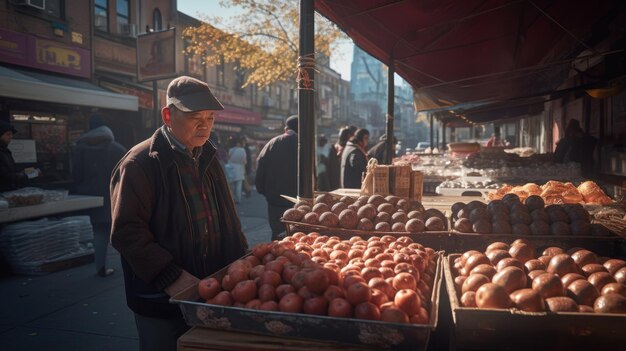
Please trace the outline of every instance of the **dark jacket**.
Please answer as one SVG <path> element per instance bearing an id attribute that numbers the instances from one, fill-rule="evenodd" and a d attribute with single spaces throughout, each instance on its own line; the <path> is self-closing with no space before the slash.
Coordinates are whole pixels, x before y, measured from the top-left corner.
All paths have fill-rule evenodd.
<path id="1" fill-rule="evenodd" d="M 365 154 L 359 146 L 349 141 L 343 151 L 341 165 L 341 182 L 343 188 L 360 188 L 361 186 L 362 174 L 366 171 L 367 163 L 367 158 Z"/>
<path id="2" fill-rule="evenodd" d="M 330 190 L 334 190 L 340 188 L 341 188 L 341 158 L 337 154 L 335 147 L 333 146 L 330 150 L 328 160 L 328 165 L 327 170 Z"/>
<path id="3" fill-rule="evenodd" d="M 387 148 L 387 141 L 385 140 L 381 140 L 369 150 L 367 154 L 372 158 L 375 158 L 378 162 L 378 164 L 386 164 Z"/>
<path id="4" fill-rule="evenodd" d="M 169 298 L 162 290 L 177 279 L 183 269 L 200 278 L 225 266 L 243 255 L 247 246 L 222 167 L 215 156 L 217 152 L 210 142 L 206 143 L 197 161 L 204 182 L 212 182 L 215 186 L 214 197 L 217 205 L 220 233 L 220 257 L 199 257 L 193 254 L 195 241 L 187 200 L 181 188 L 182 184 L 178 167 L 174 160 L 175 152 L 160 129 L 151 137 L 132 148 L 118 164 L 113 173 L 111 182 L 112 228 L 111 241 L 122 257 L 128 306 L 136 313 L 152 317 L 180 316 L 179 307 L 168 303 Z M 193 266 L 202 266 L 205 272 L 197 272 Z"/>
<path id="5" fill-rule="evenodd" d="M 0 191 L 14 190 L 25 185 L 27 178 L 26 173 L 19 171 L 17 169 L 11 152 L 6 145 L 0 142 Z"/>
<path id="6" fill-rule="evenodd" d="M 257 191 L 265 196 L 268 203 L 275 206 L 289 207 L 293 204 L 279 195 L 287 195 L 293 197 L 297 197 L 297 178 L 298 136 L 294 131 L 289 131 L 270 140 L 264 147 L 260 153 L 257 160 L 256 185 Z"/>
<path id="7" fill-rule="evenodd" d="M 85 133 L 78 140 L 72 156 L 72 171 L 74 183 L 74 192 L 78 194 L 97 196 L 103 196 L 103 206 L 85 211 L 91 218 L 92 223 L 111 223 L 111 210 L 109 186 L 112 172 L 119 160 L 123 157 L 127 150 L 120 144 L 115 141 L 113 133 L 109 127 L 105 126 L 101 126 Z"/>

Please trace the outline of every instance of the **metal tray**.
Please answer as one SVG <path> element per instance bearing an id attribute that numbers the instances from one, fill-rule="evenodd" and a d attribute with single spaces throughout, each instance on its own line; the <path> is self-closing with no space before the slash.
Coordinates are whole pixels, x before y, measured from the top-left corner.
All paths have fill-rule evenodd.
<path id="1" fill-rule="evenodd" d="M 384 322 L 278 312 L 256 310 L 207 304 L 200 299 L 195 285 L 172 297 L 170 303 L 179 304 L 187 325 L 217 329 L 301 339 L 308 339 L 348 344 L 366 345 L 375 349 L 426 350 L 430 334 L 437 326 L 440 292 L 442 280 L 442 270 L 443 254 L 439 253 L 432 291 L 431 299 L 430 322 L 423 325 L 388 323 Z M 227 272 L 227 267 L 210 276 L 220 278 Z"/>
<path id="2" fill-rule="evenodd" d="M 445 282 L 452 312 L 456 342 L 458 347 L 469 349 L 489 350 L 498 349 L 533 350 L 584 350 L 623 349 L 626 338 L 626 315 L 622 315 L 583 313 L 561 313 L 543 312 L 535 313 L 525 312 L 514 309 L 482 309 L 461 307 L 454 283 L 454 278 L 449 264 L 460 254 L 455 254 L 444 257 Z"/>

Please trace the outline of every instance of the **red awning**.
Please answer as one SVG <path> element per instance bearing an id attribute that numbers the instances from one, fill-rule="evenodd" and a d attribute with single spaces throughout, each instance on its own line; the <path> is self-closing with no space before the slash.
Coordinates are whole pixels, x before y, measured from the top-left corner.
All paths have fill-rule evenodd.
<path id="1" fill-rule="evenodd" d="M 228 106 L 224 106 L 224 110 L 217 112 L 216 123 L 225 123 L 245 125 L 260 125 L 262 120 L 262 116 L 258 113 L 248 110 L 240 108 Z"/>
<path id="2" fill-rule="evenodd" d="M 625 54 L 623 45 L 598 47 L 610 37 L 616 43 L 626 29 L 626 1 L 622 0 L 418 0 L 363 0 L 357 1 L 315 0 L 315 9 L 336 24 L 351 37 L 358 46 L 392 68 L 415 88 L 417 99 L 422 95 L 444 102 L 438 106 L 472 102 L 500 102 L 551 93 L 572 73 L 573 63 L 589 62 L 589 57 L 599 58 Z M 573 61 L 585 50 L 586 59 Z"/>

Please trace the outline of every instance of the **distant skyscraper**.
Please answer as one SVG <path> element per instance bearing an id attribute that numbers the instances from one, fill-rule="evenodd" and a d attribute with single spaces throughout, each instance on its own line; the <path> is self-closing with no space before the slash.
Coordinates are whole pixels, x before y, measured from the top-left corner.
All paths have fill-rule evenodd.
<path id="1" fill-rule="evenodd" d="M 355 45 L 353 52 L 353 59 L 351 69 L 351 90 L 354 95 L 355 102 L 361 101 L 374 102 L 381 107 L 382 111 L 386 110 L 387 89 L 387 69 L 385 65 L 365 52 Z"/>

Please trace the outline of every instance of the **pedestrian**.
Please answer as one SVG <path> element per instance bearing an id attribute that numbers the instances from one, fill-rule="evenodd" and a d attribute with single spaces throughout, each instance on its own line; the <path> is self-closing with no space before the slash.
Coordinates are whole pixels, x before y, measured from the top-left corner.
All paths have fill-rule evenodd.
<path id="1" fill-rule="evenodd" d="M 241 200 L 242 188 L 245 177 L 246 156 L 245 151 L 243 147 L 241 138 L 235 138 L 232 142 L 233 144 L 229 151 L 229 157 L 228 164 L 232 166 L 233 170 L 233 174 L 232 179 L 229 179 L 231 183 L 231 188 L 234 194 L 236 204 L 239 204 Z"/>
<path id="2" fill-rule="evenodd" d="M 127 151 L 125 147 L 115 141 L 114 132 L 106 125 L 102 116 L 95 114 L 89 117 L 89 130 L 78 139 L 72 155 L 72 175 L 74 183 L 73 188 L 75 193 L 79 194 L 103 197 L 103 206 L 84 211 L 90 218 L 93 229 L 96 273 L 103 278 L 115 273 L 113 268 L 106 268 L 106 255 L 110 240 L 111 226 L 111 207 L 109 186 L 113 169 Z"/>
<path id="3" fill-rule="evenodd" d="M 369 149 L 367 153 L 370 158 L 375 158 L 379 164 L 387 164 L 387 136 L 388 135 L 384 134 L 379 137 L 379 142 L 370 149 Z M 397 139 L 393 136 L 394 142 L 394 150 Z"/>
<path id="4" fill-rule="evenodd" d="M 508 146 L 506 140 L 501 139 L 501 135 L 499 127 L 496 127 L 493 134 L 487 142 L 485 147 L 504 147 Z"/>
<path id="5" fill-rule="evenodd" d="M 565 130 L 564 137 L 558 142 L 554 152 L 553 161 L 559 163 L 575 162 L 580 164 L 581 168 L 581 172 L 583 176 L 588 178 L 593 176 L 594 168 L 594 152 L 597 141 L 594 137 L 584 132 L 580 126 L 579 121 L 575 119 L 570 119 Z"/>
<path id="6" fill-rule="evenodd" d="M 298 116 L 294 116 L 287 117 L 284 133 L 271 139 L 263 148 L 259 154 L 257 161 L 256 185 L 257 191 L 265 196 L 268 207 L 268 218 L 272 233 L 271 240 L 276 240 L 285 229 L 284 225 L 279 221 L 285 211 L 292 207 L 292 203 L 280 195 L 285 195 L 293 197 L 297 197 L 298 127 Z"/>
<path id="7" fill-rule="evenodd" d="M 160 110 L 164 124 L 148 139 L 134 146 L 121 160 L 114 171 L 111 182 L 112 228 L 112 245 L 121 253 L 124 275 L 127 303 L 135 316 L 141 350 L 176 350 L 178 338 L 189 329 L 184 320 L 179 307 L 169 303 L 169 298 L 196 284 L 200 278 L 204 278 L 244 255 L 248 246 L 223 171 L 216 157 L 216 150 L 208 140 L 215 118 L 215 111 L 224 109 L 221 103 L 214 97 L 206 83 L 191 77 L 183 76 L 172 80 L 167 89 L 166 105 Z"/>
<path id="8" fill-rule="evenodd" d="M 318 138 L 318 143 L 316 153 L 316 186 L 317 190 L 322 191 L 331 191 L 330 187 L 328 169 L 329 156 L 331 152 L 331 148 L 328 144 L 327 138 L 323 135 Z"/>
<path id="9" fill-rule="evenodd" d="M 334 146 L 337 156 L 341 159 L 343 151 L 347 143 L 354 134 L 354 131 L 349 127 L 343 127 L 339 132 L 338 140 L 336 144 Z"/>
<path id="10" fill-rule="evenodd" d="M 346 145 L 342 155 L 341 166 L 341 183 L 343 188 L 361 188 L 362 175 L 366 170 L 368 159 L 366 151 L 366 148 L 369 142 L 369 130 L 361 128 L 357 130 L 355 134 Z"/>
<path id="11" fill-rule="evenodd" d="M 5 191 L 14 190 L 26 186 L 28 179 L 36 178 L 41 175 L 41 171 L 38 169 L 34 169 L 29 172 L 17 168 L 16 164 L 11 151 L 8 147 L 12 140 L 14 135 L 17 131 L 14 126 L 4 121 L 0 121 L 0 191 Z"/>

